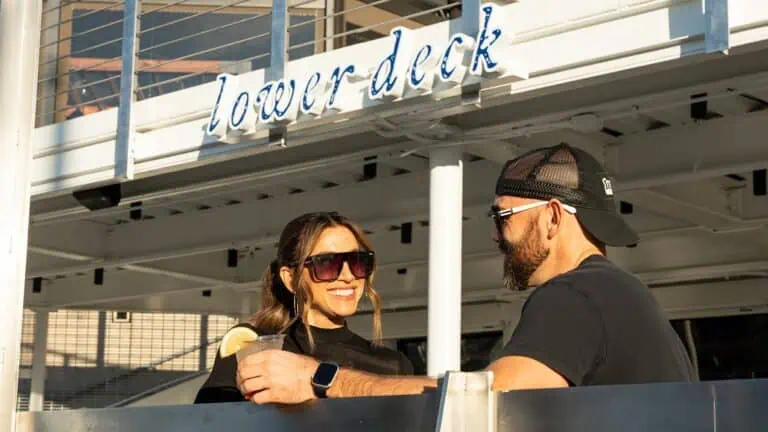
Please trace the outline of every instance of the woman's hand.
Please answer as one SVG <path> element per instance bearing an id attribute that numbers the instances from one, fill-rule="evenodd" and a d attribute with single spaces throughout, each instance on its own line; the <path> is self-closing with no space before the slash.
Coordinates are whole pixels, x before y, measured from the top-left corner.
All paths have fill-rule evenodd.
<path id="1" fill-rule="evenodd" d="M 236 380 L 238 388 L 245 398 L 257 404 L 273 403 L 292 404 L 298 404 L 316 398 L 311 384 L 311 380 L 319 364 L 315 359 L 280 350 L 267 350 L 248 355 L 238 363 Z"/>

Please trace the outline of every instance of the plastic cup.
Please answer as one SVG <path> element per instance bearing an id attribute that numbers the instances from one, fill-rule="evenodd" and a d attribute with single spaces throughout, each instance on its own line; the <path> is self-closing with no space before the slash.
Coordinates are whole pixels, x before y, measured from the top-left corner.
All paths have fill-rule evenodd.
<path id="1" fill-rule="evenodd" d="M 238 362 L 250 354 L 256 353 L 267 350 L 282 350 L 285 337 L 285 334 L 279 334 L 277 335 L 271 335 L 261 336 L 256 340 L 249 343 L 235 353 Z"/>

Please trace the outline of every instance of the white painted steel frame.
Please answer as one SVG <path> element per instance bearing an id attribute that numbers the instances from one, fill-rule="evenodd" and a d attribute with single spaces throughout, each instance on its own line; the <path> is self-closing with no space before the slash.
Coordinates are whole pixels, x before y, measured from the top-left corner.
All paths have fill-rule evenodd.
<path id="1" fill-rule="evenodd" d="M 30 182 L 35 105 L 37 92 L 38 63 L 40 47 L 42 12 L 42 1 L 26 1 L 0 0 L 0 96 L 0 197 L 4 207 L 0 217 L 0 295 L 0 388 L 0 430 L 15 431 L 19 360 L 24 297 L 24 279 L 27 256 L 27 241 L 30 200 Z"/>

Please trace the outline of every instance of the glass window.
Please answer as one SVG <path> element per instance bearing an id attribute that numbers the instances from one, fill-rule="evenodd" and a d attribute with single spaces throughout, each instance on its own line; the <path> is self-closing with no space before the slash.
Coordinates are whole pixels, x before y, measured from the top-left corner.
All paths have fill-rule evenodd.
<path id="1" fill-rule="evenodd" d="M 219 72 L 243 73 L 268 67 L 270 62 L 271 16 L 269 8 L 173 5 L 144 3 L 140 24 L 138 55 L 137 99 L 142 100 L 214 81 Z M 56 98 L 55 121 L 74 118 L 118 106 L 119 100 L 122 40 L 122 4 L 109 8 L 109 3 L 75 2 L 62 7 L 59 22 L 58 70 L 55 76 L 41 76 L 42 80 L 56 79 L 56 95 L 44 92 L 40 98 Z M 299 47 L 290 51 L 290 59 L 298 59 L 315 54 L 321 43 L 312 43 L 323 36 L 323 20 L 317 20 L 324 12 L 319 9 L 303 9 L 290 12 L 289 18 L 291 27 L 289 43 Z"/>

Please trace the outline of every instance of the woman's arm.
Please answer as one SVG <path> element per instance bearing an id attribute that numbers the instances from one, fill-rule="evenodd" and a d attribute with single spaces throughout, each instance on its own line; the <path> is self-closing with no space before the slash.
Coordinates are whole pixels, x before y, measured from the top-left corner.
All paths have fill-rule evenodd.
<path id="1" fill-rule="evenodd" d="M 196 395 L 194 402 L 195 404 L 229 402 L 243 402 L 245 399 L 237 387 L 236 379 L 237 367 L 236 357 L 234 355 L 222 359 L 217 350 L 217 353 L 212 370 L 208 378 Z"/>

